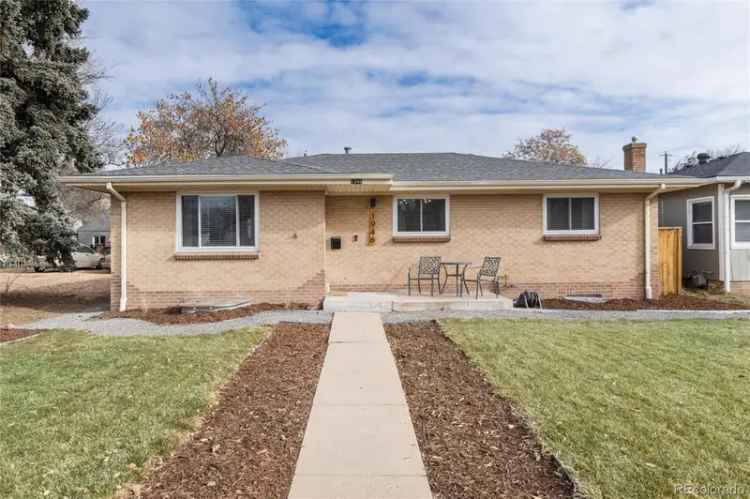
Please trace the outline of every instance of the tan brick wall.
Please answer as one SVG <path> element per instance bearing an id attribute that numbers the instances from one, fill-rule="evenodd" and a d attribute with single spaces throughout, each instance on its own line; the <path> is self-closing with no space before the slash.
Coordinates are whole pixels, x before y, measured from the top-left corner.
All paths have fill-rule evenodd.
<path id="1" fill-rule="evenodd" d="M 175 260 L 176 210 L 176 193 L 134 193 L 127 193 L 127 244 L 128 308 L 147 308 L 171 306 L 198 299 L 249 299 L 255 302 L 294 302 L 318 303 L 325 293 L 325 277 L 324 268 L 325 198 L 323 193 L 298 193 L 260 192 L 259 258 L 254 260 Z M 119 301 L 120 272 L 119 259 L 119 203 L 112 202 L 112 308 L 117 308 Z"/>
<path id="2" fill-rule="evenodd" d="M 731 289 L 732 293 L 743 295 L 750 296 L 750 281 L 731 281 Z"/>
<path id="3" fill-rule="evenodd" d="M 404 288 L 407 270 L 421 255 L 438 255 L 444 258 L 480 262 L 484 255 L 503 256 L 503 268 L 513 286 L 538 290 L 548 297 L 574 293 L 600 293 L 609 297 L 643 297 L 643 194 L 601 194 L 600 199 L 601 240 L 546 242 L 542 238 L 542 195 L 453 195 L 450 201 L 451 241 L 439 243 L 396 243 L 392 241 L 392 197 L 379 195 L 376 211 L 376 245 L 367 247 L 368 196 L 325 197 L 323 193 L 294 193 L 264 192 L 260 194 L 260 257 L 256 260 L 175 260 L 175 192 L 169 193 L 128 193 L 128 308 L 166 307 L 198 299 L 250 299 L 255 302 L 278 302 L 299 301 L 316 304 L 325 294 L 326 280 L 333 290 L 395 290 Z M 118 308 L 120 285 L 120 205 L 114 200 L 111 208 L 112 272 L 111 308 Z M 654 293 L 659 294 L 658 267 L 657 206 L 652 202 L 652 263 Z M 326 249 L 327 237 L 342 236 L 344 249 L 336 251 Z"/>
<path id="4" fill-rule="evenodd" d="M 544 241 L 542 226 L 542 194 L 527 195 L 453 195 L 450 199 L 451 238 L 449 242 L 396 243 L 392 241 L 392 197 L 379 195 L 376 211 L 376 245 L 367 246 L 367 197 L 326 197 L 326 236 L 342 236 L 342 250 L 327 250 L 326 276 L 332 290 L 387 290 L 404 289 L 408 269 L 422 255 L 434 255 L 449 259 L 481 262 L 483 255 L 503 257 L 503 271 L 508 273 L 510 285 L 539 290 L 549 297 L 573 293 L 600 293 L 606 296 L 642 298 L 644 293 L 643 212 L 644 194 L 600 194 L 600 225 L 601 239 L 596 241 Z M 659 293 L 658 269 L 657 204 L 652 201 L 652 279 L 655 295 Z"/>

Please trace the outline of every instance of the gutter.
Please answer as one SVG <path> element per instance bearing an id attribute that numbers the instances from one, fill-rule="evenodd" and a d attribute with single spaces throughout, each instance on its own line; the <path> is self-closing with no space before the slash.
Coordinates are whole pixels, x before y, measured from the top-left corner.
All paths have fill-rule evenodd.
<path id="1" fill-rule="evenodd" d="M 394 187 L 405 188 L 464 187 L 509 186 L 574 186 L 578 185 L 585 186 L 646 186 L 669 185 L 692 187 L 713 183 L 705 179 L 693 177 L 674 177 L 654 176 L 657 178 L 630 178 L 624 177 L 620 178 L 550 179 L 489 180 L 397 180 L 393 182 Z"/>
<path id="2" fill-rule="evenodd" d="M 744 179 L 737 179 L 731 187 L 724 189 L 724 195 L 721 196 L 720 202 L 724 204 L 724 208 L 722 211 L 722 223 L 723 239 L 724 243 L 721 247 L 720 258 L 722 258 L 724 263 L 723 267 L 724 273 L 723 279 L 724 283 L 724 291 L 727 293 L 731 292 L 731 218 L 730 214 L 731 210 L 731 201 L 730 194 L 740 188 L 744 184 Z"/>
<path id="3" fill-rule="evenodd" d="M 656 191 L 654 191 L 647 195 L 644 201 L 644 230 L 645 236 L 644 245 L 645 261 L 644 259 L 645 269 L 645 296 L 647 300 L 653 299 L 653 291 L 651 283 L 651 217 L 650 212 L 651 200 L 658 195 L 666 190 L 666 186 L 663 182 Z"/>
<path id="4" fill-rule="evenodd" d="M 119 311 L 125 311 L 127 308 L 127 225 L 127 202 L 124 196 L 114 189 L 111 182 L 107 182 L 106 187 L 107 191 L 113 196 L 120 201 L 121 220 L 120 251 L 120 296 Z"/>
<path id="5" fill-rule="evenodd" d="M 713 183 L 697 178 L 623 179 L 576 179 L 554 180 L 498 180 L 476 181 L 395 181 L 391 175 L 381 174 L 350 175 L 310 176 L 306 175 L 252 176 L 212 175 L 121 176 L 67 176 L 59 178 L 60 183 L 76 187 L 99 190 L 109 183 L 141 189 L 172 189 L 177 186 L 219 186 L 230 184 L 234 187 L 241 186 L 261 187 L 266 186 L 309 189 L 314 186 L 327 187 L 361 184 L 366 186 L 382 188 L 384 193 L 410 193 L 443 191 L 458 192 L 468 192 L 540 191 L 548 189 L 567 190 L 571 189 L 602 190 L 619 189 L 640 191 L 653 189 L 660 185 L 668 185 L 670 190 L 683 190 Z"/>

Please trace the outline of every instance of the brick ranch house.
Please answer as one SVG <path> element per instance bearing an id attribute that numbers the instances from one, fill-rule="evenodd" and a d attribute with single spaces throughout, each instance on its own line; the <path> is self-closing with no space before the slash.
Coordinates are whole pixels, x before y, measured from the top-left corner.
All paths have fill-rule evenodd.
<path id="1" fill-rule="evenodd" d="M 502 269 L 511 285 L 541 291 L 546 298 L 573 293 L 599 293 L 607 297 L 647 297 L 659 295 L 656 194 L 699 186 L 701 179 L 645 174 L 645 144 L 633 142 L 624 147 L 625 170 L 577 167 L 455 153 L 396 154 L 322 154 L 274 161 L 241 156 L 110 171 L 61 178 L 61 183 L 112 194 L 111 221 L 112 267 L 112 309 L 163 307 L 209 300 L 251 300 L 255 302 L 319 302 L 329 292 L 402 290 L 406 285 L 408 268 L 424 255 L 480 262 L 483 256 L 502 256 Z"/>

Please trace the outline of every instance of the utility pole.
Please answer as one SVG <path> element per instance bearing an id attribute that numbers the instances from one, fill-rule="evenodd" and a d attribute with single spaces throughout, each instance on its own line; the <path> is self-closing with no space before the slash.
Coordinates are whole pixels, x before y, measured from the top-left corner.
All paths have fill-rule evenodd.
<path id="1" fill-rule="evenodd" d="M 660 155 L 664 157 L 664 172 L 666 175 L 669 171 L 669 167 L 668 158 L 672 155 L 666 151 Z"/>

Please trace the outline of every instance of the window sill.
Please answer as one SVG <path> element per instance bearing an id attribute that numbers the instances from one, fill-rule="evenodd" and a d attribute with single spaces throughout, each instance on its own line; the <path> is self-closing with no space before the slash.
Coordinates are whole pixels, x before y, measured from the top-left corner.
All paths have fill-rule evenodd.
<path id="1" fill-rule="evenodd" d="M 703 250 L 712 251 L 716 249 L 716 247 L 712 245 L 702 245 L 698 244 L 700 245 L 688 245 L 687 248 L 689 250 Z M 731 248 L 734 249 L 736 248 Z"/>
<path id="2" fill-rule="evenodd" d="M 449 242 L 451 239 L 450 235 L 440 236 L 405 236 L 400 235 L 391 237 L 394 243 L 436 243 Z"/>
<path id="3" fill-rule="evenodd" d="M 542 237 L 544 241 L 597 241 L 601 239 L 601 234 L 546 234 Z"/>
<path id="4" fill-rule="evenodd" d="M 186 252 L 176 252 L 174 255 L 174 259 L 179 261 L 198 260 L 254 260 L 259 258 L 259 252 L 257 251 L 216 252 L 206 251 Z"/>

